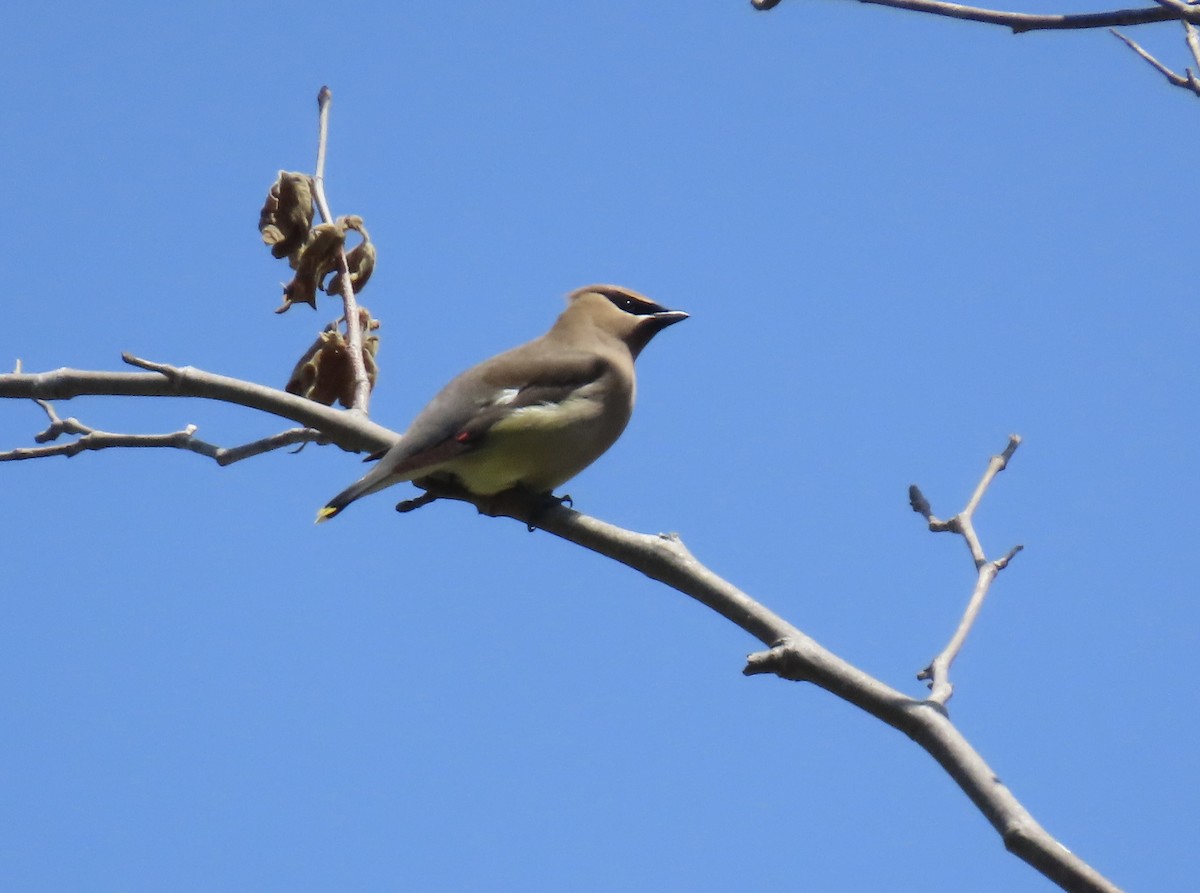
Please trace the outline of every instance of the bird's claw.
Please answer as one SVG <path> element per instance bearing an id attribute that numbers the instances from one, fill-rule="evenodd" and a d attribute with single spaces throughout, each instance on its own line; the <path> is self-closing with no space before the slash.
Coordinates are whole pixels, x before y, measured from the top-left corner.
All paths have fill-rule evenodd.
<path id="1" fill-rule="evenodd" d="M 407 513 L 420 508 L 436 500 L 440 497 L 432 492 L 427 491 L 420 496 L 402 501 L 395 506 L 395 510 L 400 513 Z"/>
<path id="2" fill-rule="evenodd" d="M 552 493 L 538 494 L 527 524 L 527 531 L 534 532 L 536 523 L 550 507 L 565 506 L 569 508 L 573 508 L 573 498 L 568 494 L 559 497 Z"/>

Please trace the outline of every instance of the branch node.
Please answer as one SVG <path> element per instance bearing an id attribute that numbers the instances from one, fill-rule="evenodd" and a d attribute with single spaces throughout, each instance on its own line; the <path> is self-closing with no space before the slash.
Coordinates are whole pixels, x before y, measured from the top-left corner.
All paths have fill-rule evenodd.
<path id="1" fill-rule="evenodd" d="M 140 368 L 159 373 L 170 379 L 175 379 L 179 377 L 180 372 L 179 368 L 168 364 L 156 363 L 136 356 L 128 352 L 123 352 L 121 356 L 123 361 L 127 364 Z"/>
<path id="2" fill-rule="evenodd" d="M 999 470 L 1004 470 L 1012 456 L 1023 440 L 1018 434 L 1011 434 L 1007 445 L 998 458 L 1001 464 Z"/>
<path id="3" fill-rule="evenodd" d="M 997 572 L 1006 568 L 1016 555 L 1021 552 L 1024 548 L 1023 544 L 1018 544 L 1011 549 L 1001 558 L 992 563 Z"/>
<path id="4" fill-rule="evenodd" d="M 801 651 L 791 639 L 781 639 L 768 650 L 751 653 L 747 657 L 747 662 L 742 672 L 747 676 L 766 674 L 772 674 L 789 681 L 812 681 L 812 674 L 810 664 Z"/>

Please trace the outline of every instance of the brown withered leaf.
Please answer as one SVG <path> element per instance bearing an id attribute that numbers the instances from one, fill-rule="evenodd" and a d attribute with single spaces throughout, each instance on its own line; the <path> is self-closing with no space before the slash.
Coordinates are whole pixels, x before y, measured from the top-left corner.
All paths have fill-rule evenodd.
<path id="1" fill-rule="evenodd" d="M 357 231 L 361 237 L 361 242 L 347 253 L 347 262 L 352 290 L 356 294 L 360 292 L 372 275 L 376 260 L 376 249 L 363 222 L 362 218 L 356 215 L 348 215 L 337 220 L 345 229 Z M 325 289 L 327 294 L 334 296 L 342 294 L 342 280 L 340 272 L 336 272 Z"/>
<path id="2" fill-rule="evenodd" d="M 322 279 L 331 267 L 336 268 L 338 252 L 344 244 L 344 229 L 336 224 L 322 224 L 312 228 L 308 242 L 304 245 L 299 255 L 294 278 L 284 286 L 284 304 L 274 311 L 281 314 L 297 303 L 305 303 L 316 309 L 316 293 Z"/>
<path id="3" fill-rule="evenodd" d="M 276 181 L 270 188 L 264 205 L 260 212 L 259 229 L 264 243 L 271 246 L 272 254 L 275 258 L 292 257 L 302 248 L 308 237 L 314 214 L 311 184 L 308 176 L 303 173 L 280 171 Z"/>
<path id="4" fill-rule="evenodd" d="M 333 323 L 324 330 L 297 363 L 285 388 L 290 393 L 327 405 L 332 405 L 335 400 L 348 408 L 353 405 L 355 385 L 347 342 L 337 323 Z M 376 358 L 379 346 L 379 337 L 368 333 L 378 329 L 379 323 L 363 308 L 360 312 L 363 336 L 362 355 L 371 390 L 375 387 L 378 371 Z"/>
<path id="5" fill-rule="evenodd" d="M 378 376 L 378 367 L 376 358 L 379 346 L 379 337 L 375 335 L 367 335 L 364 331 L 362 354 L 363 361 L 369 384 L 369 391 L 373 391 Z M 354 406 L 354 381 L 352 372 L 347 375 L 338 399 L 343 407 L 348 408 Z M 346 365 L 349 370 L 349 354 L 346 353 Z"/>

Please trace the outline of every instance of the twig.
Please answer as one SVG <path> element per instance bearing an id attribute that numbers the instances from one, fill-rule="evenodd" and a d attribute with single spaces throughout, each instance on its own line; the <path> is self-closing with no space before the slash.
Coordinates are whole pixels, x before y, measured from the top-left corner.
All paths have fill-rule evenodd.
<path id="1" fill-rule="evenodd" d="M 363 339 L 361 321 L 352 285 L 344 243 L 339 249 L 337 257 L 347 334 L 347 348 L 355 385 L 352 409 L 361 410 L 364 414 L 368 412 L 371 387 L 362 354 Z M 328 124 L 332 93 L 328 86 L 323 86 L 318 95 L 319 117 L 319 130 L 316 168 L 313 180 L 313 195 L 322 219 L 326 224 L 334 222 L 325 194 L 324 181 L 328 134 Z"/>
<path id="2" fill-rule="evenodd" d="M 1008 27 L 1015 33 L 1044 30 L 1086 29 L 1119 26 L 1133 26 L 1167 21 L 1181 17 L 1181 12 L 1161 7 L 1126 9 L 1080 14 L 1030 14 L 980 8 L 933 0 L 859 0 L 864 3 Z M 763 11 L 776 7 L 781 0 L 752 0 L 752 6 Z M 1194 21 L 1200 21 L 1200 10 L 1190 10 L 1186 15 Z"/>
<path id="3" fill-rule="evenodd" d="M 1194 61 L 1200 68 L 1200 33 L 1192 23 L 1184 21 L 1185 38 L 1191 52 Z"/>
<path id="4" fill-rule="evenodd" d="M 323 85 L 318 94 L 318 108 L 319 112 L 318 125 L 319 130 L 316 163 L 314 177 L 314 184 L 317 188 L 314 193 L 318 209 L 325 223 L 333 223 L 333 218 L 325 196 L 324 187 L 324 180 L 328 139 L 329 112 L 332 100 L 332 91 L 327 85 Z"/>
<path id="5" fill-rule="evenodd" d="M 177 367 L 167 364 L 158 363 L 138 357 L 128 352 L 122 352 L 121 357 L 122 361 L 129 365 L 159 373 L 170 379 L 174 379 L 181 375 L 189 367 Z"/>
<path id="6" fill-rule="evenodd" d="M 140 373 L 65 369 L 48 372 L 0 374 L 0 398 L 28 399 L 45 401 L 95 395 L 203 398 L 240 405 L 266 412 L 319 431 L 332 442 L 346 450 L 372 452 L 393 446 L 397 435 L 360 414 L 341 411 L 274 388 L 208 372 L 191 366 L 177 367 L 125 355 L 129 364 L 156 371 Z"/>
<path id="7" fill-rule="evenodd" d="M 49 402 L 38 400 L 39 405 L 51 415 L 51 426 L 34 437 L 37 443 L 51 442 L 63 435 L 78 435 L 78 439 L 57 445 L 0 451 L 0 462 L 28 460 L 58 456 L 72 457 L 82 452 L 116 448 L 174 448 L 192 452 L 213 459 L 221 466 L 227 466 L 239 461 L 292 445 L 303 445 L 311 442 L 324 443 L 329 441 L 322 433 L 310 428 L 294 428 L 234 448 L 222 448 L 194 436 L 198 426 L 190 424 L 178 431 L 164 434 L 125 434 L 102 431 L 83 424 L 74 418 L 59 419 Z"/>
<path id="8" fill-rule="evenodd" d="M 956 533 L 962 536 L 970 552 L 977 571 L 977 580 L 965 612 L 948 644 L 916 678 L 929 681 L 931 702 L 944 706 L 953 694 L 953 687 L 949 680 L 950 667 L 962 648 L 977 618 L 996 575 L 1007 566 L 1023 546 L 1016 545 L 1002 558 L 996 561 L 988 561 L 973 524 L 973 516 L 989 486 L 998 473 L 1004 470 L 1021 441 L 1019 436 L 1011 435 L 1007 445 L 1001 454 L 992 457 L 988 467 L 964 509 L 949 520 L 943 521 L 935 516 L 927 499 L 915 484 L 909 488 L 910 506 L 924 516 L 931 531 Z"/>
<path id="9" fill-rule="evenodd" d="M 1200 97 L 1200 81 L 1190 68 L 1185 69 L 1186 75 L 1178 74 L 1166 66 L 1145 50 L 1137 43 L 1115 29 L 1109 29 L 1111 33 L 1159 72 L 1173 85 L 1187 90 Z M 1200 42 L 1197 38 L 1196 29 L 1185 19 L 1182 23 L 1185 30 L 1185 38 L 1194 58 L 1200 67 Z"/>

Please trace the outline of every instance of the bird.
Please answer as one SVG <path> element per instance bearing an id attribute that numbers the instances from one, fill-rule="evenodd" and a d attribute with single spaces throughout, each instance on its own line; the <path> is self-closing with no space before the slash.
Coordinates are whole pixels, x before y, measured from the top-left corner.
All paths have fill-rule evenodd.
<path id="1" fill-rule="evenodd" d="M 367 474 L 331 499 L 317 514 L 317 524 L 330 519 L 362 497 L 404 481 L 444 485 L 483 498 L 518 488 L 544 497 L 589 466 L 613 445 L 630 421 L 636 395 L 635 359 L 658 332 L 689 317 L 684 311 L 667 309 L 638 292 L 620 286 L 599 284 L 580 288 L 567 295 L 567 306 L 546 334 L 491 358 L 454 377 L 414 419 L 408 428 Z"/>

